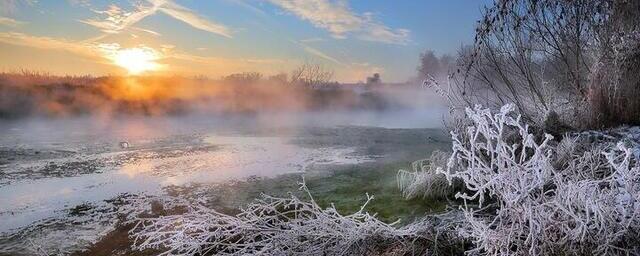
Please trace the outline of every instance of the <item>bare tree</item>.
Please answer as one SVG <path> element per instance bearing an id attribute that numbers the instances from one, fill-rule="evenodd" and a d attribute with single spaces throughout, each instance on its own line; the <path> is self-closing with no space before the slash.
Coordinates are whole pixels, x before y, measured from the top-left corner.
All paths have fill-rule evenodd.
<path id="1" fill-rule="evenodd" d="M 424 79 L 428 77 L 437 77 L 439 78 L 448 75 L 449 72 L 455 61 L 454 58 L 449 55 L 443 55 L 439 57 L 431 50 L 427 50 L 420 55 L 419 64 L 417 68 L 419 79 Z"/>
<path id="2" fill-rule="evenodd" d="M 315 64 L 310 62 L 305 62 L 297 68 L 291 72 L 291 84 L 296 85 L 301 85 L 305 86 L 316 87 L 325 85 L 329 84 L 333 76 L 333 71 L 331 71 L 319 64 Z"/>
<path id="3" fill-rule="evenodd" d="M 261 73 L 255 72 L 244 72 L 246 73 L 241 73 L 233 74 L 226 76 L 223 80 L 232 84 L 237 85 L 244 85 L 253 84 L 261 80 L 263 76 Z"/>
<path id="4" fill-rule="evenodd" d="M 613 35 L 606 42 L 599 56 L 600 57 L 594 68 L 589 86 L 589 104 L 594 111 L 591 119 L 602 126 L 610 126 L 621 123 L 632 124 L 640 124 L 640 77 L 640 1 L 625 1 L 619 0 L 613 2 L 610 26 L 606 28 L 608 33 Z"/>
<path id="5" fill-rule="evenodd" d="M 278 73 L 280 74 L 276 74 L 269 77 L 268 80 L 269 81 L 272 83 L 280 85 L 284 85 L 287 84 L 288 80 L 288 75 L 285 73 Z"/>
<path id="6" fill-rule="evenodd" d="M 458 78 L 457 89 L 464 97 L 464 104 L 469 105 L 479 103 L 495 107 L 508 103 L 514 103 L 525 119 L 540 124 L 547 112 L 560 110 L 563 119 L 578 126 L 584 125 L 583 119 L 589 115 L 586 107 L 594 95 L 591 91 L 594 69 L 601 63 L 603 58 L 615 52 L 616 39 L 622 34 L 629 34 L 638 28 L 638 10 L 628 13 L 632 6 L 626 8 L 614 7 L 621 5 L 634 5 L 634 1 L 610 0 L 496 0 L 493 6 L 484 11 L 483 19 L 479 23 L 473 48 L 462 50 L 460 61 L 463 67 L 462 76 Z M 618 14 L 620 9 L 626 10 L 625 15 Z M 625 26 L 617 25 L 620 20 L 624 20 Z M 629 27 L 626 32 L 624 27 Z"/>

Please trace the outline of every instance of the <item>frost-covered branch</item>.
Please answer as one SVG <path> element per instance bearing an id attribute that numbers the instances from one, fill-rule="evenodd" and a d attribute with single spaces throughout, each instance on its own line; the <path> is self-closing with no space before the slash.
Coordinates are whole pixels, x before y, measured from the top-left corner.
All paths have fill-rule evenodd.
<path id="1" fill-rule="evenodd" d="M 593 142 L 587 134 L 569 135 L 557 143 L 551 135 L 535 135 L 514 111 L 514 106 L 506 105 L 497 114 L 478 106 L 465 112 L 472 123 L 461 133 L 452 132 L 452 154 L 436 153 L 428 160 L 414 162 L 412 171 L 398 172 L 398 184 L 405 197 L 448 195 L 454 190 L 461 203 L 459 210 L 450 210 L 441 215 L 429 216 L 405 226 L 384 223 L 364 210 L 373 197 L 369 196 L 359 211 L 348 215 L 340 214 L 333 205 L 324 209 L 318 205 L 303 182 L 300 187 L 305 196 L 276 197 L 264 195 L 235 215 L 224 214 L 204 206 L 204 202 L 170 201 L 166 209 L 180 207 L 180 214 L 163 214 L 153 218 L 140 212 L 134 213 L 136 226 L 130 233 L 135 242 L 134 249 L 159 249 L 165 255 L 357 255 L 384 254 L 407 255 L 443 253 L 458 254 L 463 250 L 472 255 L 617 255 L 640 254 L 640 159 L 636 156 L 640 147 L 627 136 L 617 140 L 615 136 Z"/>
<path id="2" fill-rule="evenodd" d="M 307 201 L 292 195 L 286 198 L 264 195 L 233 216 L 221 213 L 200 204 L 188 204 L 185 213 L 178 215 L 169 215 L 150 218 L 136 218 L 137 225 L 129 233 L 134 239 L 134 248 L 141 250 L 150 248 L 163 250 L 162 255 L 353 255 L 366 255 L 373 252 L 389 250 L 398 251 L 412 250 L 414 242 L 429 238 L 431 226 L 426 222 L 401 228 L 380 221 L 365 211 L 365 207 L 374 198 L 369 195 L 359 211 L 348 215 L 342 215 L 332 206 L 323 209 L 316 203 L 303 182 L 300 189 L 308 195 Z"/>
<path id="3" fill-rule="evenodd" d="M 489 208 L 478 209 L 467 203 L 462 207 L 466 222 L 459 230 L 460 235 L 474 243 L 475 247 L 468 253 L 496 255 L 603 254 L 631 254 L 640 252 L 638 240 L 640 228 L 640 168 L 631 148 L 619 143 L 614 147 L 597 146 L 581 152 L 575 149 L 575 141 L 562 142 L 557 147 L 552 145 L 550 134 L 537 139 L 521 121 L 519 116 L 513 114 L 513 106 L 506 105 L 496 115 L 480 107 L 466 110 L 473 123 L 462 137 L 456 133 L 452 133 L 453 143 L 453 152 L 446 171 L 442 171 L 449 180 L 461 179 L 468 192 L 459 192 L 456 196 L 467 201 L 471 200 Z M 563 152 L 559 155 L 558 150 L 574 150 L 577 152 Z"/>

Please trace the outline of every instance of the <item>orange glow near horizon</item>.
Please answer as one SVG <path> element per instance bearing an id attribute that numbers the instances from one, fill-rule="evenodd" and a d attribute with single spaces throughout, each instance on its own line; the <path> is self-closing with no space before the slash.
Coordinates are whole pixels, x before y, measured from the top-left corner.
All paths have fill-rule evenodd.
<path id="1" fill-rule="evenodd" d="M 118 50 L 114 55 L 112 59 L 115 64 L 127 70 L 129 74 L 137 75 L 147 71 L 155 71 L 159 69 L 160 65 L 155 61 L 159 59 L 158 54 L 150 48 L 133 48 Z"/>
<path id="2" fill-rule="evenodd" d="M 167 94 L 172 91 L 166 87 L 167 80 L 163 79 L 157 79 L 134 77 L 125 77 L 127 78 L 112 80 L 109 91 L 110 96 L 115 99 L 131 101 L 146 101 L 154 99 L 164 99 L 171 96 Z"/>
<path id="3" fill-rule="evenodd" d="M 157 71 L 163 66 L 157 62 L 162 57 L 160 53 L 154 49 L 146 46 L 142 46 L 129 48 L 120 48 L 120 44 L 101 44 L 99 47 L 106 58 L 112 61 L 115 65 L 125 69 L 131 75 L 137 75 L 151 71 Z"/>

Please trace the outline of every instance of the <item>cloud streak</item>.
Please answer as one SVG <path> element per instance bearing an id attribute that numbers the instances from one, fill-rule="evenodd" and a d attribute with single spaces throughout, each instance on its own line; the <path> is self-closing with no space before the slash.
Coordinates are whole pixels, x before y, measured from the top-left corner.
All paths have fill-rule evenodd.
<path id="1" fill-rule="evenodd" d="M 122 9 L 118 6 L 114 4 L 109 6 L 107 10 L 101 11 L 93 11 L 106 17 L 102 19 L 93 19 L 81 20 L 80 22 L 96 27 L 106 33 L 110 33 L 114 34 L 119 33 L 148 16 L 157 13 L 158 7 L 154 5 L 150 6 L 138 6 L 135 11 L 127 12 Z"/>
<path id="2" fill-rule="evenodd" d="M 230 30 L 225 26 L 221 24 L 211 22 L 204 18 L 199 16 L 193 12 L 189 9 L 179 5 L 171 1 L 154 1 L 157 2 L 164 2 L 164 4 L 161 4 L 159 10 L 178 20 L 182 21 L 190 25 L 195 28 L 205 31 L 224 36 L 228 38 L 232 38 Z"/>
<path id="3" fill-rule="evenodd" d="M 0 32 L 0 42 L 20 46 L 26 46 L 35 48 L 49 50 L 61 50 L 85 57 L 94 58 L 99 58 L 100 54 L 91 44 L 67 40 L 48 37 L 34 36 L 16 32 Z"/>
<path id="4" fill-rule="evenodd" d="M 232 37 L 230 29 L 221 24 L 210 21 L 198 15 L 191 10 L 176 3 L 171 0 L 148 0 L 146 5 L 139 5 L 132 11 L 126 11 L 115 5 L 110 5 L 108 9 L 103 11 L 94 11 L 97 13 L 106 17 L 102 18 L 80 20 L 80 22 L 96 27 L 106 33 L 118 33 L 129 28 L 136 23 L 149 16 L 161 12 L 168 15 L 173 18 L 183 22 L 195 28 L 229 38 Z"/>
<path id="5" fill-rule="evenodd" d="M 410 31 L 406 29 L 393 29 L 375 20 L 372 13 L 356 14 L 349 7 L 345 1 L 317 0 L 270 0 L 270 2 L 288 12 L 293 14 L 301 19 L 305 20 L 317 27 L 328 31 L 334 38 L 343 39 L 351 35 L 362 40 L 386 43 L 391 44 L 405 44 L 409 42 Z"/>
<path id="6" fill-rule="evenodd" d="M 324 39 L 316 37 L 312 38 L 308 38 L 299 40 L 300 42 L 305 43 L 321 42 L 325 40 Z"/>
<path id="7" fill-rule="evenodd" d="M 37 0 L 0 0 L 0 14 L 5 14 L 10 15 L 14 13 L 20 6 L 28 6 L 30 7 L 37 3 Z"/>
<path id="8" fill-rule="evenodd" d="M 159 65 L 171 67 L 171 70 L 163 70 L 174 74 L 189 75 L 209 75 L 220 76 L 240 72 L 259 71 L 272 73 L 276 73 L 286 69 L 292 68 L 293 62 L 283 59 L 256 59 L 207 57 L 183 52 L 177 52 L 172 45 L 163 45 L 159 50 L 146 46 L 140 45 L 135 48 L 142 48 L 157 55 L 156 61 Z M 4 43 L 18 46 L 29 47 L 46 50 L 63 51 L 85 58 L 93 62 L 112 66 L 116 66 L 113 62 L 113 55 L 118 51 L 126 50 L 129 48 L 122 48 L 118 43 L 99 43 L 92 41 L 79 41 L 57 38 L 31 35 L 15 32 L 0 32 L 0 43 Z"/>
<path id="9" fill-rule="evenodd" d="M 0 16 L 0 25 L 2 25 L 12 27 L 16 27 L 20 25 L 25 24 L 25 22 L 19 21 L 16 20 L 11 18 L 5 17 Z"/>
<path id="10" fill-rule="evenodd" d="M 145 29 L 137 27 L 132 27 L 132 29 L 148 33 L 149 34 L 156 36 L 161 36 L 161 34 L 152 30 Z"/>
<path id="11" fill-rule="evenodd" d="M 298 45 L 304 50 L 308 53 L 321 58 L 335 63 L 341 65 L 345 65 L 344 63 L 340 61 L 333 57 L 332 57 L 317 49 L 309 46 L 303 43 L 295 41 L 291 41 L 294 43 Z"/>

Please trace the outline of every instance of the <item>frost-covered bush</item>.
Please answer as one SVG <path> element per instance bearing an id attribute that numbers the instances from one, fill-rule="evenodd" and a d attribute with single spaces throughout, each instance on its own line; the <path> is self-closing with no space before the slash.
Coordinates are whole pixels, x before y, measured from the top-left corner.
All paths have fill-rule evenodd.
<path id="1" fill-rule="evenodd" d="M 445 167 L 450 154 L 436 150 L 432 154 L 428 159 L 419 160 L 412 163 L 412 171 L 402 170 L 398 170 L 397 177 L 398 187 L 402 192 L 404 199 L 411 199 L 419 197 L 426 198 L 432 198 L 436 199 L 445 197 L 451 195 L 455 192 L 456 187 L 449 184 L 444 174 L 436 172 L 437 169 Z"/>
<path id="2" fill-rule="evenodd" d="M 264 195 L 233 216 L 221 213 L 197 203 L 187 204 L 184 213 L 177 215 L 167 215 L 149 218 L 139 217 L 135 219 L 136 225 L 129 233 L 134 240 L 134 248 L 141 250 L 152 248 L 165 251 L 160 255 L 369 255 L 383 252 L 398 255 L 417 253 L 422 254 L 425 247 L 417 246 L 435 236 L 432 232 L 437 232 L 427 220 L 400 228 L 383 222 L 366 212 L 364 207 L 374 198 L 367 195 L 367 200 L 359 211 L 348 215 L 342 215 L 332 206 L 323 209 L 316 203 L 303 182 L 300 187 L 309 196 L 307 201 L 292 195 L 287 198 L 275 197 Z"/>
<path id="3" fill-rule="evenodd" d="M 459 210 L 451 210 L 439 215 L 431 215 L 404 226 L 384 223 L 365 211 L 366 204 L 374 198 L 370 196 L 360 210 L 350 215 L 341 214 L 332 206 L 323 209 L 316 203 L 303 182 L 300 187 L 306 194 L 306 200 L 293 195 L 285 198 L 264 195 L 235 215 L 224 214 L 204 206 L 204 202 L 174 201 L 165 209 L 180 207 L 179 215 L 160 209 L 164 214 L 149 216 L 139 212 L 134 213 L 136 226 L 130 232 L 135 249 L 158 249 L 166 255 L 388 255 L 459 254 L 464 251 L 471 255 L 616 255 L 640 254 L 640 143 L 640 129 L 632 128 L 613 135 L 597 132 L 568 135 L 558 143 L 551 135 L 534 135 L 515 113 L 513 105 L 505 105 L 497 114 L 480 107 L 465 110 L 470 122 L 465 130 L 452 132 L 452 154 L 437 152 L 428 160 L 413 163 L 413 172 L 403 171 L 398 172 L 398 184 L 406 198 L 445 196 L 456 191 L 455 197 L 460 201 Z"/>
<path id="4" fill-rule="evenodd" d="M 466 219 L 458 231 L 462 237 L 471 241 L 474 246 L 468 253 L 496 255 L 613 254 L 640 253 L 640 166 L 633 156 L 633 151 L 622 143 L 607 148 L 597 147 L 575 154 L 558 154 L 557 150 L 575 149 L 575 141 L 560 142 L 560 146 L 552 146 L 550 134 L 538 140 L 521 121 L 520 116 L 513 114 L 514 107 L 508 104 L 495 114 L 478 106 L 473 109 L 467 109 L 467 115 L 473 122 L 463 135 L 453 132 L 453 154 L 449 160 L 447 170 L 438 170 L 450 180 L 461 179 L 467 191 L 457 193 L 456 197 L 465 201 L 461 208 Z M 559 157 L 566 158 L 561 165 L 553 164 Z M 509 133 L 515 130 L 519 136 L 514 139 Z"/>

